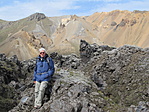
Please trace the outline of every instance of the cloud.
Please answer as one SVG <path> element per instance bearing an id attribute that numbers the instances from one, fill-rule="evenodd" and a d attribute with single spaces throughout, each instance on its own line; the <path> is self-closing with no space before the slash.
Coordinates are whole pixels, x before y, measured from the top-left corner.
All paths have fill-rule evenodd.
<path id="1" fill-rule="evenodd" d="M 123 1 L 121 0 L 83 0 L 83 2 L 100 2 L 98 1 L 105 2 L 114 2 Z M 72 1 L 81 1 L 79 0 L 71 0 Z M 60 1 L 62 0 L 58 0 L 56 1 Z M 65 0 L 65 1 L 69 1 L 69 0 Z"/>
<path id="2" fill-rule="evenodd" d="M 121 0 L 86 0 L 89 1 L 96 1 L 109 2 L 114 2 L 123 1 Z"/>
<path id="3" fill-rule="evenodd" d="M 75 6 L 73 3 L 73 1 L 68 0 L 70 1 L 65 0 L 67 1 L 49 0 L 51 1 L 47 0 L 34 0 L 26 2 L 14 1 L 12 5 L 11 5 L 0 7 L 0 19 L 9 20 L 16 20 L 21 19 L 30 15 L 37 12 L 41 12 L 47 15 L 48 16 L 58 16 L 63 15 L 63 14 L 62 10 L 66 10 L 75 9 L 79 8 L 79 6 Z"/>
<path id="4" fill-rule="evenodd" d="M 144 11 L 144 10 L 148 11 L 149 9 L 149 4 L 148 0 L 136 0 L 128 1 L 130 0 L 126 0 L 122 2 L 115 2 L 105 3 L 97 4 L 95 8 L 91 10 L 90 11 L 90 15 L 91 13 L 100 12 L 107 12 L 115 10 L 127 10 L 132 11 L 137 10 Z"/>
<path id="5" fill-rule="evenodd" d="M 39 12 L 43 13 L 47 16 L 49 17 L 66 15 L 70 15 L 75 14 L 79 16 L 87 16 L 92 14 L 96 12 L 107 12 L 118 9 L 121 10 L 127 10 L 131 11 L 136 10 L 149 10 L 148 5 L 149 7 L 149 3 L 148 0 L 106 0 L 82 0 L 84 1 L 76 0 L 34 0 L 5 0 L 4 2 L 0 2 L 0 19 L 9 20 L 9 21 L 18 20 L 26 17 L 34 13 Z"/>

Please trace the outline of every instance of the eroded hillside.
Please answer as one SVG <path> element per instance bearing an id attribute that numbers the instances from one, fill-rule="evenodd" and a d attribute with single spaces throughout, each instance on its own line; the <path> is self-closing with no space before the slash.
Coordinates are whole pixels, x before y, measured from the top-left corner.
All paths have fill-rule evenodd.
<path id="1" fill-rule="evenodd" d="M 0 26 L 0 49 L 1 53 L 5 53 L 8 56 L 17 55 L 19 59 L 23 60 L 32 58 L 38 55 L 38 49 L 41 47 L 45 47 L 49 53 L 56 51 L 61 54 L 67 54 L 74 53 L 79 54 L 79 43 L 81 39 L 85 40 L 91 44 L 96 43 L 100 45 L 108 45 L 114 47 L 119 47 L 125 45 L 133 45 L 144 48 L 149 46 L 149 35 L 148 31 L 149 27 L 149 11 L 132 11 L 134 12 L 116 10 L 115 11 L 107 12 L 95 13 L 92 15 L 84 17 L 79 17 L 75 15 L 62 16 L 58 17 L 48 17 L 41 13 L 36 13 L 25 18 L 17 21 L 2 21 L 1 19 Z"/>
<path id="2" fill-rule="evenodd" d="M 131 45 L 135 45 L 141 47 L 149 47 L 149 40 L 148 36 L 149 36 L 148 30 L 149 22 L 149 12 L 137 11 L 132 12 L 126 11 L 114 10 L 116 11 L 109 12 L 107 13 L 103 12 L 99 13 L 95 13 L 92 15 L 86 18 L 87 21 L 95 25 L 98 33 L 97 35 L 102 42 L 104 42 L 104 44 L 109 44 L 107 45 L 118 47 L 122 46 L 126 44 Z"/>

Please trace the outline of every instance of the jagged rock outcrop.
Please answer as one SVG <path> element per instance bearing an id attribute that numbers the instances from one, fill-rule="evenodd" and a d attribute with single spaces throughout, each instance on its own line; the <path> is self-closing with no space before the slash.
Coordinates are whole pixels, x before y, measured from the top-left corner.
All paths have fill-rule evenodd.
<path id="1" fill-rule="evenodd" d="M 116 49 L 114 47 L 110 47 L 106 45 L 98 46 L 100 45 L 94 44 L 91 45 L 84 40 L 81 40 L 80 43 L 80 57 L 83 63 L 86 63 L 90 61 L 90 59 L 94 57 L 94 58 L 99 55 L 104 51 L 111 51 L 112 49 Z"/>
<path id="2" fill-rule="evenodd" d="M 110 51 L 105 51 L 101 52 L 101 54 L 98 53 L 98 59 L 97 56 L 93 57 L 92 59 L 86 67 L 85 70 L 88 75 L 95 83 L 105 95 L 106 96 L 110 98 L 117 104 L 121 106 L 128 107 L 134 105 L 142 104 L 146 105 L 146 108 L 141 107 L 143 112 L 148 111 L 149 91 L 149 81 L 148 83 L 149 77 L 149 49 L 147 48 L 143 49 L 138 47 L 126 45 L 116 49 L 114 49 Z M 134 107 L 132 110 L 134 109 L 136 111 L 140 109 L 135 107 Z M 97 52 L 92 52 L 92 54 L 96 53 Z M 126 112 L 127 110 L 124 109 Z M 140 102 L 144 101 L 143 102 L 143 103 Z"/>
<path id="3" fill-rule="evenodd" d="M 40 21 L 41 20 L 46 18 L 46 16 L 42 13 L 37 13 L 30 15 L 28 19 L 29 21 L 34 20 Z"/>
<path id="4" fill-rule="evenodd" d="M 17 105 L 18 101 L 20 98 L 20 93 L 17 91 L 15 90 L 18 89 L 21 85 L 19 83 L 19 79 L 23 78 L 23 76 L 20 70 L 19 62 L 16 56 L 14 56 L 11 58 L 6 58 L 5 54 L 0 54 L 0 85 L 1 83 L 0 90 L 0 105 L 1 111 L 5 111 L 4 112 L 9 110 L 15 106 Z"/>
<path id="5" fill-rule="evenodd" d="M 86 41 L 82 40 L 80 46 L 80 57 L 74 54 L 68 55 L 60 55 L 56 52 L 49 54 L 53 59 L 55 63 L 56 71 L 50 83 L 44 98 L 43 106 L 39 109 L 33 109 L 34 95 L 34 85 L 32 81 L 32 76 L 35 63 L 35 59 L 24 61 L 19 61 L 19 65 L 21 70 L 24 77 L 23 80 L 18 79 L 18 81 L 10 81 L 9 86 L 19 93 L 19 97 L 17 97 L 17 105 L 12 109 L 8 112 L 35 112 L 39 111 L 44 112 L 89 112 L 93 111 L 96 112 L 106 112 L 110 111 L 119 112 L 125 111 L 126 112 L 149 112 L 149 81 L 149 48 L 145 49 L 127 45 L 117 48 L 106 46 L 99 46 L 96 44 L 89 45 Z M 14 55 L 14 57 L 10 58 L 14 63 L 18 62 Z M 5 55 L 0 55 L 4 62 L 7 58 Z M 86 57 L 85 61 L 82 59 Z"/>
<path id="6" fill-rule="evenodd" d="M 59 55 L 58 53 L 54 52 L 50 54 L 50 58 L 51 57 L 55 60 L 55 64 L 57 64 L 57 66 L 65 69 L 71 68 L 70 69 L 72 68 L 75 69 L 79 68 L 79 67 L 81 64 L 81 59 L 79 59 L 79 58 L 76 54 L 66 55 Z"/>

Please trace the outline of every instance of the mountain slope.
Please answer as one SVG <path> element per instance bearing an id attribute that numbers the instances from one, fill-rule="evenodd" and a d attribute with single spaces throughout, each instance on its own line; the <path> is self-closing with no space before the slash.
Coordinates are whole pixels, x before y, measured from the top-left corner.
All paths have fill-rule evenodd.
<path id="1" fill-rule="evenodd" d="M 149 24 L 149 12 L 143 12 L 133 11 L 135 12 L 123 11 L 116 10 L 108 13 L 95 13 L 92 15 L 86 18 L 87 21 L 97 26 L 97 30 L 99 31 L 97 35 L 102 42 L 103 40 L 104 44 L 106 44 L 117 47 L 119 47 L 125 44 L 134 45 L 141 47 L 149 47 L 149 37 L 148 39 L 149 33 L 148 34 Z"/>
<path id="2" fill-rule="evenodd" d="M 38 50 L 40 47 L 44 47 L 47 49 L 48 53 L 55 52 L 55 51 L 61 54 L 67 54 L 74 53 L 79 54 L 79 43 L 81 39 L 85 40 L 91 44 L 96 43 L 100 45 L 108 45 L 116 47 L 122 46 L 126 44 L 133 45 L 145 48 L 145 47 L 149 47 L 149 35 L 148 31 L 149 27 L 149 11 L 137 11 L 129 12 L 131 11 L 126 11 L 114 10 L 116 11 L 96 13 L 92 15 L 84 17 L 79 17 L 75 15 L 71 15 L 55 17 L 47 17 L 41 13 L 36 13 L 25 18 L 17 21 L 0 21 L 0 49 L 1 53 L 5 53 L 8 56 L 17 55 L 19 59 L 23 60 L 32 58 L 38 55 Z M 15 46 L 16 41 L 20 43 L 17 46 L 17 51 Z"/>
<path id="3" fill-rule="evenodd" d="M 63 52 L 67 53 L 74 52 L 76 53 L 78 51 L 79 47 L 79 45 L 80 39 L 84 39 L 88 41 L 89 43 L 93 43 L 96 42 L 100 43 L 100 42 L 97 37 L 93 30 L 91 29 L 93 29 L 93 25 L 87 22 L 83 19 L 79 17 L 78 17 L 75 15 L 73 15 L 68 18 L 64 19 L 62 19 L 60 24 L 57 30 L 58 31 L 54 33 L 53 36 L 54 37 L 53 42 L 54 45 L 53 52 L 55 48 L 56 50 L 57 51 L 61 53 L 65 53 Z M 52 49 L 51 50 L 52 52 Z"/>
<path id="4" fill-rule="evenodd" d="M 44 18 L 40 18 L 44 20 L 42 21 L 41 22 L 39 17 L 41 17 L 44 15 L 36 13 L 30 16 L 21 20 L 12 22 L 8 22 L 2 23 L 2 27 L 3 26 L 0 31 L 1 38 L 0 39 L 1 40 L 0 49 L 1 52 L 4 53 L 9 56 L 16 55 L 17 55 L 19 59 L 23 60 L 24 59 L 29 59 L 34 57 L 38 54 L 37 49 L 44 46 L 42 45 L 46 46 L 50 45 L 52 42 L 50 38 L 49 38 L 51 33 L 50 30 L 47 30 L 51 27 L 49 27 L 52 23 L 49 19 L 44 16 Z"/>

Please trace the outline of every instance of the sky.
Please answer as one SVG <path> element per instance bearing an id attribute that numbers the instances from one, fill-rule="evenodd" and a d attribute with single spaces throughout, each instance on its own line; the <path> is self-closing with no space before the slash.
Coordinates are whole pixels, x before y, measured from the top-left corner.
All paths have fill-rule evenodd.
<path id="1" fill-rule="evenodd" d="M 37 12 L 39 13 L 43 13 L 48 17 L 49 17 L 68 15 L 87 16 L 91 15 L 96 12 L 109 12 L 115 10 L 125 10 L 132 11 L 136 10 L 145 11 L 149 11 L 149 1 L 147 0 L 0 0 L 0 19 L 6 20 L 9 21 L 15 21 L 29 16 Z"/>

